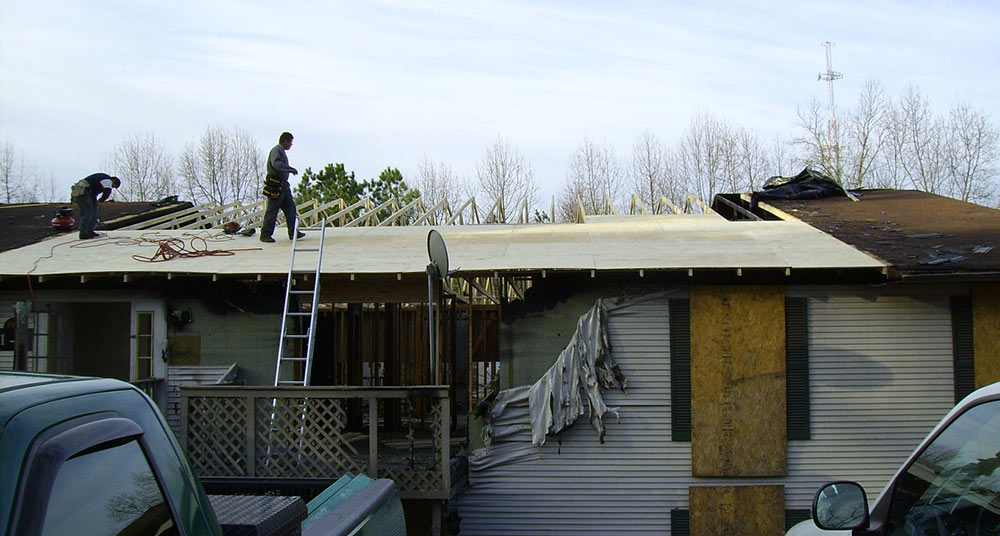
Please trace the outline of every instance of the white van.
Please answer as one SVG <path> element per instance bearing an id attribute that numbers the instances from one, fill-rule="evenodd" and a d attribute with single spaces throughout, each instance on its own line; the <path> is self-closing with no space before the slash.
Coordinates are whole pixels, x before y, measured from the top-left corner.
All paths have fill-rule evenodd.
<path id="1" fill-rule="evenodd" d="M 922 442 L 889 482 L 870 509 L 864 489 L 856 482 L 842 481 L 827 483 L 818 490 L 813 500 L 812 518 L 791 528 L 785 536 L 826 536 L 835 535 L 876 536 L 1000 536 L 1000 406 L 1000 382 L 973 392 L 952 409 Z"/>

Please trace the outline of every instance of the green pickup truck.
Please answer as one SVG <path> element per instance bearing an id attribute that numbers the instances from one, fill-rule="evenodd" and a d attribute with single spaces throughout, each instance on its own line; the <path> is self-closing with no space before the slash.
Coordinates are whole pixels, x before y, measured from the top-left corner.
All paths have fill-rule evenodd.
<path id="1" fill-rule="evenodd" d="M 320 536 L 359 534 L 406 534 L 399 496 L 391 480 L 345 476 L 307 504 L 297 497 L 207 495 L 160 412 L 148 397 L 128 383 L 118 380 L 0 372 L 0 528 L 9 536 L 88 535 L 154 535 L 221 536 L 228 534 L 298 534 Z"/>

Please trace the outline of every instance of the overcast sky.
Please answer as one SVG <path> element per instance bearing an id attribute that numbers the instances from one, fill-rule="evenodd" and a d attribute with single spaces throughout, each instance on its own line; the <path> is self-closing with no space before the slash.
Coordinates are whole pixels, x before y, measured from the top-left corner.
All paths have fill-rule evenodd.
<path id="1" fill-rule="evenodd" d="M 599 2 L 250 1 L 188 0 L 0 0 L 0 137 L 67 192 L 70 184 L 95 170 L 126 136 L 151 131 L 175 157 L 211 125 L 248 130 L 266 152 L 284 129 L 296 135 L 289 162 L 301 170 L 341 161 L 363 179 L 376 176 L 386 166 L 398 167 L 412 184 L 421 158 L 448 163 L 460 176 L 474 177 L 476 165 L 498 136 L 508 139 L 533 167 L 545 200 L 563 186 L 568 156 L 584 137 L 612 145 L 620 157 L 628 156 L 637 137 L 647 129 L 672 147 L 694 116 L 707 111 L 766 137 L 791 135 L 798 109 L 814 98 L 826 103 L 826 84 L 816 78 L 826 68 L 823 41 L 833 41 L 833 68 L 844 76 L 834 83 L 838 105 L 852 106 L 865 79 L 878 78 L 893 97 L 909 85 L 917 86 L 941 112 L 960 99 L 1000 120 L 1000 3 L 907 1 Z"/>

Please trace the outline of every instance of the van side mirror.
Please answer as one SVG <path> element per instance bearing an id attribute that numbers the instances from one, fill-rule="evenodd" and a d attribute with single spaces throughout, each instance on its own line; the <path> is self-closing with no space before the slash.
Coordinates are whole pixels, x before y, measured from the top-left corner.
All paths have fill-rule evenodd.
<path id="1" fill-rule="evenodd" d="M 826 484 L 819 489 L 814 497 L 812 508 L 812 517 L 817 527 L 826 530 L 848 530 L 865 527 L 869 524 L 869 514 L 867 498 L 864 490 L 858 483 L 845 481 L 838 481 Z"/>

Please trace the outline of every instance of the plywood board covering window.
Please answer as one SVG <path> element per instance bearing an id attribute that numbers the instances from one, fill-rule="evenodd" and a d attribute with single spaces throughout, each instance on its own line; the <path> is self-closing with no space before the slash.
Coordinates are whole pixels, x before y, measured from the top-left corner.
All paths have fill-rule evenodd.
<path id="1" fill-rule="evenodd" d="M 981 387 L 995 382 L 1000 381 L 1000 344 L 996 344 L 1000 337 L 1000 285 L 992 284 L 979 284 L 972 287 L 972 309 L 971 314 L 973 322 L 972 342 L 974 353 L 975 387 Z"/>
<path id="2" fill-rule="evenodd" d="M 690 297 L 691 320 L 692 474 L 703 477 L 746 477 L 785 476 L 787 469 L 785 347 L 785 299 L 782 287 L 765 286 L 692 287 Z"/>
<path id="3" fill-rule="evenodd" d="M 779 535 L 784 534 L 785 495 L 783 486 L 692 486 L 689 491 L 690 509 L 690 533 L 694 535 L 734 536 L 751 535 Z"/>

